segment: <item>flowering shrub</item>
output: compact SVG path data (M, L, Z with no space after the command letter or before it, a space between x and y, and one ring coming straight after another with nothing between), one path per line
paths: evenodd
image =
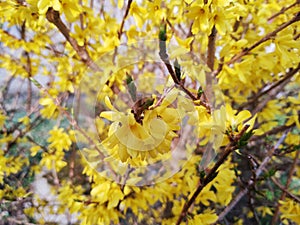
M154 1L32 0L0 1L0 62L1 66L0 113L0 216L4 224L199 224L300 224L299 178L300 108L299 12L300 6L298 0L276 1L241 1L237 0L225 1L210 0L196 1Z

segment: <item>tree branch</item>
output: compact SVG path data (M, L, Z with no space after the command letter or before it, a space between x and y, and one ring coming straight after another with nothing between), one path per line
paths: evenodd
M265 35L265 36L248 48L244 48L240 53L232 57L227 63L228 65L232 64L240 59L244 56L250 53L252 50L273 37L279 32L292 24L300 20L300 13L297 13L292 19L280 25L278 28L271 32Z
M300 200L299 197L296 196L290 192L283 186L280 184L276 178L273 177L271 178L274 184L280 189L284 192L285 192L288 197L292 199L299 204L300 204Z
M249 125L245 125L243 129L240 132L240 133L233 137L232 141L227 145L223 153L213 167L208 173L203 180L199 185L194 193L190 199L186 202L176 223L176 225L180 225L180 224L184 218L185 218L190 207L195 201L197 197L206 186L217 176L219 167L223 164L231 153L238 148L238 142L243 135L249 127Z
M281 10L270 17L269 16L268 21L270 21L277 17L278 16L286 12L286 11L300 3L300 2L299 0L295 0L297 1L289 6L281 8Z
M128 2L126 10L121 23L120 28L118 32L118 39L120 39L123 32L123 29L125 21L129 13L130 8L132 1L133 0L128 0Z
M299 156L300 151L297 151L294 159L288 174L288 176L285 187L284 189L286 190L288 189L290 184L292 180L292 177L295 171L295 168L297 164ZM278 219L279 212L280 206L280 204L278 200L277 205L275 211L272 218L271 225L275 225ZM284 200L287 194L286 191L283 191L281 195L279 200Z
M241 190L237 195L230 203L220 214L218 220L218 221L222 221L225 217L236 205L244 196L246 194L247 194L250 188L254 183L254 179L250 179L244 189ZM267 164L268 164L272 157L276 149L282 144L285 139L287 135L288 131L286 131L272 148L268 151L267 155L262 162L258 168L255 172L255 178L257 179L261 174Z
M167 52L166 43L167 38L166 31L166 23L163 21L162 27L160 31L159 38L159 55L161 59L164 63L175 84L175 86L180 88L181 89L194 101L199 100L198 96L196 96L192 93L185 87L183 82L180 80L178 78L172 66ZM199 104L203 106L207 109L210 114L211 110L211 109L208 103L208 102L199 101L201 102Z
M289 70L282 79L279 80L271 85L270 87L263 91L259 92L255 95L248 101L244 104L242 104L239 108L239 110L243 109L244 107L252 104L257 101L258 101L258 99L267 94L271 91L287 81L293 77L300 69L300 62L297 67Z
M96 71L101 71L101 70L98 66L92 59L84 46L80 46L75 39L70 36L70 31L63 22L60 17L60 16L59 12L50 7L46 13L46 17L49 22L54 24L63 35L73 48L79 56L82 62L83 62L93 70Z
M215 52L215 44L217 31L214 25L211 32L211 34L209 36L208 40L208 44L207 61L207 65L210 69L212 72L214 69Z

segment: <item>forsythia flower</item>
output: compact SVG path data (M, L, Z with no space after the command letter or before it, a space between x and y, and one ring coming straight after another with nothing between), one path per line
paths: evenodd
M282 214L281 217L283 219L289 219L292 221L293 221L298 224L300 223L300 205L293 201L293 200L288 199L284 201L280 201L281 207L280 205L280 210Z
M118 156L123 163L130 159L139 159L143 162L148 155L153 158L156 158L158 153L163 154L169 152L173 138L177 137L176 131L178 131L180 119L179 110L171 107L170 104L177 98L177 92L174 91L163 100L161 104L153 109L145 111L142 123L137 122L133 113L130 112L126 113L120 112L115 109L110 102L108 96L105 100L106 104L112 111L106 111L101 113L100 116L101 117L114 122L110 126L107 138L102 143L105 148L110 152L112 156Z
M51 148L55 148L57 151L68 150L72 142L70 138L67 134L63 132L63 128L60 128L54 127L54 129L49 132L51 136L49 137L47 141L51 143L49 147Z

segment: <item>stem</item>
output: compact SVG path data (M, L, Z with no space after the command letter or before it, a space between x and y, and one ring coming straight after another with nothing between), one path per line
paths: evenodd
M283 186L282 186L276 178L273 177L271 178L274 184L280 189L284 192L286 193L286 195L294 201L298 203L299 204L300 204L300 200L299 197L298 197L291 193Z
M211 34L209 36L208 44L207 61L207 65L210 69L212 72L214 68L215 52L215 44L217 31L214 25L211 32Z
M177 77L175 72L170 62L166 47L166 33L164 39L164 40L159 39L159 55L161 59L164 63L175 84L175 86L180 88L182 90L194 101L199 100L193 93L191 93ZM210 114L211 110L209 104L206 102L204 102L200 101L200 105L203 105L208 111ZM166 28L163 29L165 29L165 33L166 32Z
M120 39L123 32L123 29L125 21L129 13L131 4L132 2L132 0L128 0L128 2L126 10L122 20L120 28L118 32L118 39Z
M273 37L279 32L292 24L300 20L300 13L297 13L292 19L280 25L278 28L271 32L267 34L262 38L258 41L248 48L243 49L240 53L232 57L227 64L229 65L234 63L240 59L244 56L248 54L255 48L267 41Z
M221 212L219 216L218 221L222 221L226 216L236 205L248 192L250 188L254 183L253 179L250 179L247 185L245 185L245 188L241 190L238 194L222 212ZM265 167L270 161L276 149L282 144L285 139L287 135L288 131L286 131L281 137L275 145L269 150L267 155L259 167L255 172L255 175L256 179L260 176Z
M251 99L244 104L239 107L239 110L243 109L244 107L252 104L258 101L258 99L267 94L271 91L287 81L289 81L300 69L300 62L297 67L289 70L282 79L279 80L272 85L268 88L265 90L258 93L252 97L251 98ZM282 88L281 86L280 88Z
M82 62L83 62L93 70L96 71L101 71L101 70L98 66L92 59L84 46L80 46L75 39L70 36L70 31L63 22L60 17L59 11L55 11L51 6L46 13L46 17L49 22L54 24L63 35L77 53L79 56Z
M300 151L297 151L294 159L290 169L289 172L286 184L284 189L286 190L288 189L290 184L292 180L292 177L295 171L296 166L298 161ZM278 219L279 214L280 204L278 200L277 204L272 220L271 225L275 225ZM286 196L287 195L285 191L283 191L280 197L280 200L284 200Z
M215 164L211 170L208 173L203 180L199 185L196 190L192 196L184 206L178 219L176 223L176 225L180 225L180 224L184 218L185 218L190 207L195 201L198 195L200 194L204 187L205 187L216 177L218 173L217 171L219 167L223 164L231 153L233 151L238 148L238 142L242 136L246 131L249 127L249 125L245 125L243 129L240 132L240 133L233 137L232 141L227 145L223 153L220 158Z
M267 21L270 21L277 17L278 16L286 12L286 11L300 3L298 0L295 0L297 1L289 6L285 7L284 7L278 12L273 15L267 19L269 20Z

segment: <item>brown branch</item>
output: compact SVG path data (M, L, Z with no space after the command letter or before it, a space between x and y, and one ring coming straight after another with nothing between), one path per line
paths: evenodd
M297 67L289 70L282 79L279 80L272 85L268 88L265 90L258 93L252 97L251 98L251 99L244 104L242 104L239 108L239 110L243 109L244 107L252 104L257 101L259 101L257 100L271 91L287 81L288 80L292 78L300 69L300 62Z
M88 66L95 71L101 71L101 70L98 66L92 59L84 46L80 46L75 39L70 36L70 31L63 22L60 17L60 16L59 12L50 7L46 13L46 17L49 22L54 24L63 35L73 48L79 56L82 62L83 62Z
M26 109L27 113L29 113L31 109L32 92L32 88L30 80L28 78L28 84L27 89L28 95L27 93ZM31 59L30 58L29 52L25 51L24 50L24 54L26 58L26 62L25 69L27 72L28 77L31 77L32 75ZM24 20L21 27L21 38L25 43L26 41L26 20Z
M195 201L198 195L200 194L204 187L205 187L217 176L219 167L223 164L231 153L238 148L238 142L243 135L249 127L249 125L245 125L243 129L235 136L234 136L232 140L226 147L219 159L201 182L192 196L186 203L183 208L179 217L175 225L179 225L186 216L190 207Z
M280 25L278 28L271 32L267 34L262 38L251 46L247 48L245 48L239 53L231 58L227 63L228 65L232 64L240 59L244 56L250 53L253 49L257 47L263 43L269 40L273 37L277 35L276 34L292 24L300 20L300 13L297 13L292 19Z
M180 34L179 33L172 24L169 19L166 19L167 24L169 25L173 33L178 37L180 37Z
M300 33L299 33L295 35L293 39L296 40L300 38Z
M52 99L55 105L61 114L63 114L69 122L71 126L73 126L78 132L84 136L89 143L89 144L93 146L93 147L98 153L99 157L103 160L104 160L105 156L100 149L93 139L79 126L77 122L72 116L65 108L60 105L61 101L59 98L53 98L46 88L43 87L38 81L31 77L31 80L35 85L38 88L50 98ZM110 165L111 164L107 164L108 167L113 174L117 177L117 175L113 169Z
M237 195L224 210L220 213L218 220L218 221L222 221L225 217L236 205L248 192L251 186L252 187L254 184L254 180L252 179L250 179L247 184ZM285 139L287 135L288 131L286 131L280 138L274 146L268 151L267 155L262 162L256 171L254 175L256 179L260 176L265 167L270 161L271 160L274 153L283 142Z
M264 138L271 135L277 134L281 132L283 132L292 128L297 125L294 123L293 123L288 126L284 125L276 127L269 131L265 132L264 133L264 134L257 136L259 135L254 135L251 139L251 141L255 141L259 139Z
M276 82L266 90L253 97L253 99L255 99L259 98L264 95L271 91L271 90L275 88L281 84L285 81L288 80L296 74L300 69L300 62L297 67L293 69L290 69L282 79L277 81L278 82Z
M280 189L284 192L286 193L286 195L294 201L298 203L299 205L300 203L300 198L296 196L287 190L284 186L280 184L278 180L275 178L273 177L271 178L274 184Z
M167 36L166 35L166 24L163 24L164 28L163 28L165 33L161 32L164 34L160 34L159 41L159 55L161 59L164 63L175 84L175 86L179 88L185 92L193 101L199 100L200 99L196 96L185 87L183 82L180 80L178 78L172 66L167 52L166 43ZM204 106L208 111L210 114L211 110L209 105L207 102L203 102L201 100L199 104Z
M205 89L209 90L213 90L212 86L213 72L211 71L214 71L215 53L216 48L215 45L217 33L215 26L214 25L208 38L208 46L207 57L206 61L207 65L212 73L206 72L206 87ZM208 96L204 93L203 92L204 101L208 103L208 99L213 99L213 96L210 96L213 94L211 91L207 93L208 95Z
M118 32L118 39L120 39L123 32L123 29L125 21L129 13L131 4L132 2L132 0L128 0L128 2L126 10L122 20L120 28Z
M286 12L286 11L300 3L298 0L297 1L289 6L281 8L281 10L270 17L269 16L268 21L270 21L277 17L278 16Z
M288 176L285 187L284 189L286 190L288 189L290 184L292 180L292 177L295 171L296 166L298 161L300 151L297 151L294 159L288 174ZM272 218L271 225L275 225L278 219L279 214L280 204L278 200L277 205L275 211ZM279 200L284 200L287 194L284 190L281 195Z
M211 34L209 36L208 40L208 44L207 61L207 65L210 69L212 72L214 69L215 52L215 44L217 31L214 25L211 32Z

